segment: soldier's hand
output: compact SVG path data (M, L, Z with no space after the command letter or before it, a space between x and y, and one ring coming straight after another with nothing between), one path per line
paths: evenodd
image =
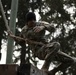
M12 38L16 37L15 36L11 31L6 31L8 32L8 36Z
M45 28L44 26L36 26L32 29L34 29L34 32L39 32Z

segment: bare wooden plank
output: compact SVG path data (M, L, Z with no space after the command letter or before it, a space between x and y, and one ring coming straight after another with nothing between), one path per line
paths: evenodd
M17 75L17 69L18 65L16 64L0 64L0 75Z

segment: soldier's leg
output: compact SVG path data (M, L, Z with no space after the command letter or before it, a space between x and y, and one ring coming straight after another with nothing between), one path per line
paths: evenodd
M59 62L60 60L61 64L59 66L50 71L49 72L50 75L53 71L55 73L60 70L60 71L64 71L65 70L74 63L74 61L72 57L60 51L57 53L57 55L56 60L57 58Z
M59 68L62 67L61 70L62 72L65 68L66 69L74 63L74 59L70 56L67 54L63 52L60 51L56 54L58 54L58 56L62 57L58 60L62 62L62 63L59 67Z
M53 59L55 55L58 51L60 48L60 44L56 42L55 41L51 47L50 46L48 51L47 49L47 54L45 58L45 61L41 69L47 71L48 71L50 64Z
M67 63L61 63L59 66L53 69L54 69L47 72L48 73L48 75L55 75L56 72L58 72L58 71L62 71L62 72L65 71L67 69L67 67L71 65L71 63L69 63L67 64ZM66 64L66 65L65 65Z
M45 61L41 69L46 72L48 71L50 64L50 62L45 60Z

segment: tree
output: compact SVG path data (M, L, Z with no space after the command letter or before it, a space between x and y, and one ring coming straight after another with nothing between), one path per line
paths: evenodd
M19 5L17 19L18 17L18 22L16 24L16 35L19 35L20 31L19 29L20 29L24 26L26 22L25 21L25 16L26 14L29 10L34 11L38 11L39 15L40 13L41 19L42 20L46 21L52 24L54 24L56 31L56 32L51 34L51 36L49 33L49 37L53 39L49 39L52 41L54 40L59 42L61 45L61 50L66 53L72 56L76 57L76 50L75 52L76 46L76 39L75 41L76 37L76 24L75 26L76 21L75 23L76 17L76 0L19 0ZM2 42L1 44L2 39L6 39L7 41L7 36L6 36L7 34L5 33L6 29L1 13L0 12L1 17L0 18L0 28L1 32L0 33L1 33L0 38L0 48L1 50L1 46ZM2 0L3 5L7 19L8 19L8 23L9 21L9 19L8 18L10 14L6 12L9 11L10 11L11 0ZM68 70L68 73L66 69L63 73L65 73L65 75L75 75L76 67L75 67L76 65L71 66ZM17 51L21 50L22 46L21 48L16 42ZM29 54L29 52L30 50L23 52L22 55ZM16 58L15 62L20 58L19 56L18 58ZM74 11L70 12L70 9ZM52 62L56 65L57 63ZM24 57L25 56L21 57L24 58ZM16 52L16 47L15 50ZM25 54L23 54L24 52Z

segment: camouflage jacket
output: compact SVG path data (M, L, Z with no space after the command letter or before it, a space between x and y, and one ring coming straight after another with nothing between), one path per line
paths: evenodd
M45 36L45 30L48 30L50 33L54 31L55 30L53 26L46 22L42 22L44 21L40 22L36 22L36 24L35 22L36 26L44 26L45 28L41 31L37 33L36 34L33 30L33 28L29 28L26 24L22 29L21 36L24 38L26 38L36 41L40 42L38 41L43 42L45 42L46 41Z
M51 32L55 30L53 26L45 22L36 22L36 24L35 22L36 26L41 26L41 25L46 27L41 31L37 33L36 34L33 30L33 28L29 28L26 24L22 29L21 36L26 39L26 38L32 40L39 42L46 43L47 43L47 39L45 39L45 30L49 30L47 31ZM29 44L30 47L35 54L38 54L35 52L38 52L39 48L40 50L42 46L38 45Z

